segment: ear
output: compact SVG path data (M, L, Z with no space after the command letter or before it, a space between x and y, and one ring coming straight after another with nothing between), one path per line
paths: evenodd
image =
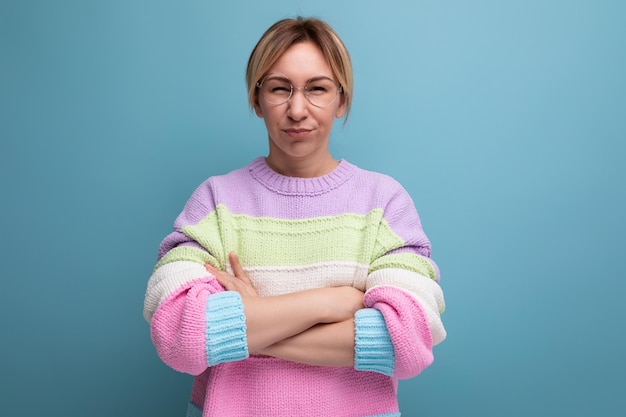
M335 117L339 119L340 118L344 115L347 107L347 101L344 95L342 93L341 98L341 100L336 112Z
M254 99L254 103L253 105L255 113L259 118L264 118L264 117L259 101L258 94Z

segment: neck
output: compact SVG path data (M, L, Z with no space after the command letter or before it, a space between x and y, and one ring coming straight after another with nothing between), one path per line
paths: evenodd
M266 163L271 169L279 174L290 177L309 178L321 177L331 172L337 167L338 163L329 153L327 157L321 159L317 158L297 160L291 160L287 162L283 161L278 161L270 154L266 159Z

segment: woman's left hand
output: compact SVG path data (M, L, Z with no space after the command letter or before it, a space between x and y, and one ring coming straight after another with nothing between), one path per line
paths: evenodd
M206 270L215 276L219 283L228 291L236 291L243 297L256 297L258 295L250 280L245 273L235 252L231 252L229 255L229 260L234 276L225 271L221 271L209 264L205 265Z

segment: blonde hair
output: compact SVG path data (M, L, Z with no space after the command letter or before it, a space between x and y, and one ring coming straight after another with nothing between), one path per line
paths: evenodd
M320 48L336 79L342 88L342 99L345 104L345 120L347 120L351 105L353 90L353 76L351 60L347 49L342 41L333 29L326 23L320 19L298 17L294 19L284 19L275 23L263 34L250 55L247 66L246 77L249 104L253 109L257 99L257 82L261 80L278 59L293 45L300 42L312 42Z

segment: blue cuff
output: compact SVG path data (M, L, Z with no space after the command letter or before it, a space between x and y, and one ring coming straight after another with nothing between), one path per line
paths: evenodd
M209 296L206 307L206 353L208 366L213 366L220 363L236 361L245 359L249 356L247 343L246 328L246 321L241 296L236 291L224 291Z
M368 371L377 372L388 376L392 376L394 371L395 359L393 345L383 316L381 312L372 308L367 308L356 311L355 318L355 369L361 371Z

